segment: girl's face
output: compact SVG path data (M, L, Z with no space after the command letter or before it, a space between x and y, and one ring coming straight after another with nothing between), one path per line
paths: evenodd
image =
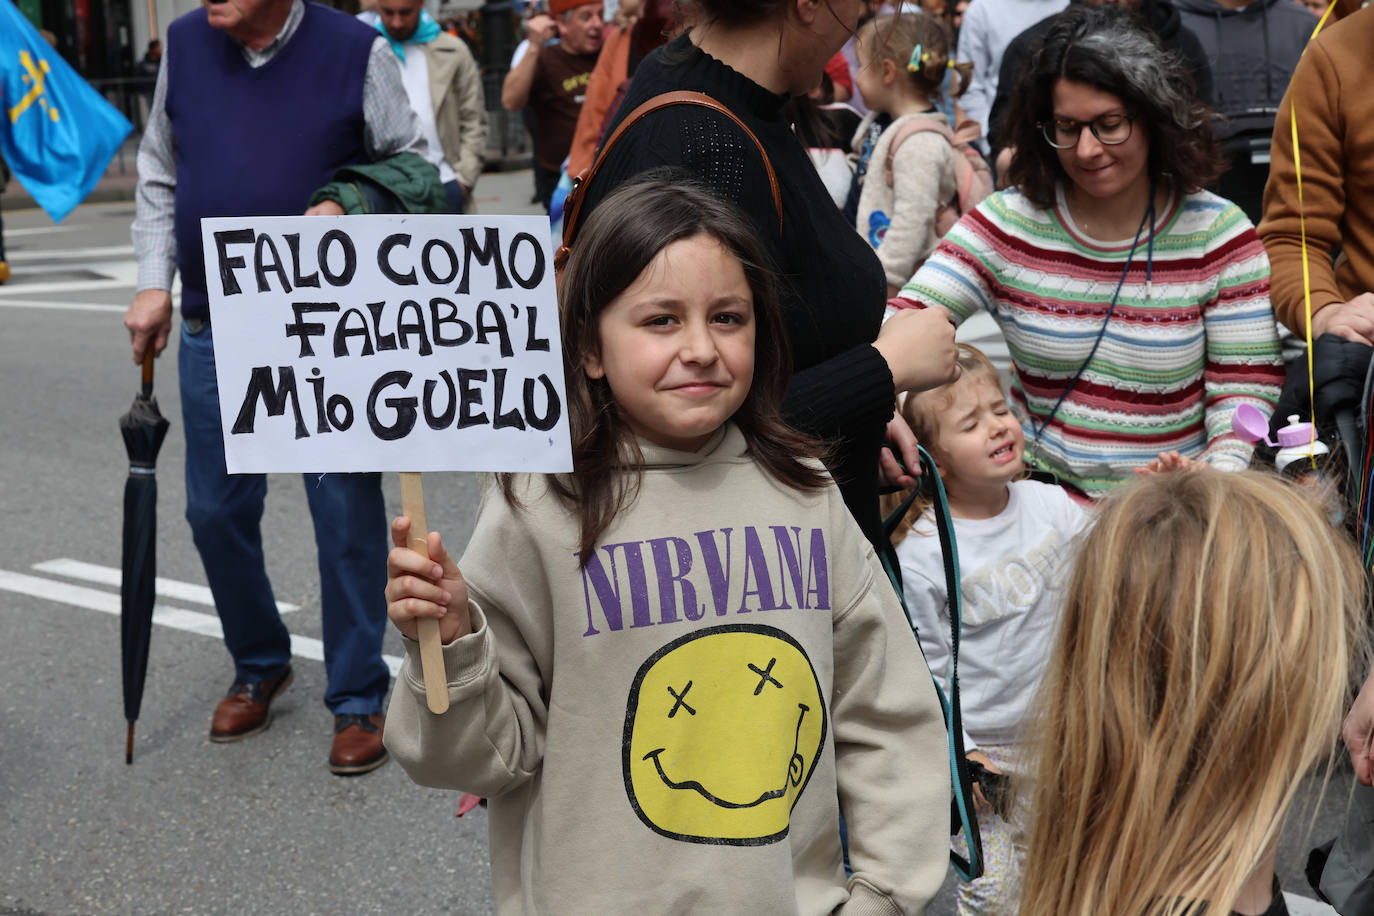
M886 93L887 83L885 79L884 62L875 48L876 40L870 27L857 43L856 52L860 65L853 77L866 106L873 110L886 111Z
M1055 83L1052 94L1053 118L1078 122L1084 125L1074 146L1056 151L1061 165L1070 181L1085 194L1097 199L1132 198L1148 188L1149 128L1140 117L1132 122L1130 136L1124 143L1112 145L1102 143L1086 125L1105 116L1133 115L1118 96L1083 83L1061 79Z
M979 496L995 495L1003 490L1022 473L1024 437L1021 425L1012 413L995 378L985 375L979 375L955 384L950 405L939 413L933 452L951 499L971 500Z
M597 351L584 357L584 370L590 379L606 378L614 398L633 431L656 445L694 452L740 408L748 393L754 369L755 325L752 292L739 260L713 237L701 234L671 243L656 255L631 285L599 314Z

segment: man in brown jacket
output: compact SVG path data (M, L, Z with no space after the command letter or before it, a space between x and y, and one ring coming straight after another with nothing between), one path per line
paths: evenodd
M479 68L467 46L459 39L440 30L436 22L423 9L423 0L379 0L377 7L380 28L396 55L410 105L416 114L429 148L427 159L439 169L451 213L471 210L471 191L482 171L488 129Z
M1269 177L1264 194L1264 217L1258 228L1271 263L1271 299L1277 318L1300 337L1306 332L1300 216L1305 218L1310 277L1313 340L1324 333L1374 345L1374 94L1368 90L1374 78L1374 64L1368 51L1374 46L1374 8L1361 8L1326 26L1310 44L1297 65L1276 120ZM1303 202L1299 203L1290 115L1296 105ZM1337 12L1356 4L1343 0Z

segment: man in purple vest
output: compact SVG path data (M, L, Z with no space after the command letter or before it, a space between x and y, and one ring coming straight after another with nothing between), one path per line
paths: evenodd
M220 743L241 740L269 727L271 702L292 682L290 635L280 619L264 564L260 527L266 489L265 476L227 475L199 226L201 217L343 213L335 200L307 208L310 197L340 167L408 152L424 155L425 147L386 39L353 18L304 0L206 0L205 5L171 23L138 160L137 209L132 233L138 262L137 294L125 317L136 364L150 346L158 354L167 346L172 317L171 280L180 270L182 323L178 363L186 447L187 514L235 665L234 683L214 711L209 739ZM383 703L390 677L380 651L386 621L384 597L387 526L379 474L308 475L305 482L318 548L327 688L323 699L336 718L328 767L341 776L371 771L387 760L381 740Z

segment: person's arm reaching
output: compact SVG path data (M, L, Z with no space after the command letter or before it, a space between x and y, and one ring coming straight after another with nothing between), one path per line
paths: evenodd
M170 292L176 268L176 250L174 220L176 174L171 127L165 111L168 56L165 51L160 64L147 124L137 155L136 215L131 229L138 267L135 296L123 320L130 334L134 363L141 363L148 346L157 355L165 349L171 329L172 305Z
M1370 675L1360 690L1343 724L1342 735L1358 780L1365 786L1374 785L1374 674Z
M518 111L526 107L538 68L539 52L546 42L557 35L557 21L550 16L538 15L531 18L526 26L529 48L518 64L507 73L502 86L501 100L503 108L508 111Z
M1239 438L1232 429L1232 419L1237 406L1247 402L1269 414L1273 412L1285 376L1266 281L1266 259L1251 227L1239 209L1233 205L1218 221L1223 226L1212 246L1227 251L1227 259L1218 276L1214 298L1201 306L1205 348L1203 377L1207 446L1200 458L1220 470L1242 470L1247 466L1253 447Z

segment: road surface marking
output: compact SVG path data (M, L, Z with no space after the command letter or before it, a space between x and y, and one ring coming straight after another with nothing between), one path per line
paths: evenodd
M107 269L99 272L107 274L115 274L117 278L96 280L92 279L76 281L62 281L42 283L18 283L11 289L18 294L50 294L70 292L83 292L120 289L134 289L136 285L135 271L130 264L130 270L124 271ZM7 290L0 299L10 300ZM128 276L119 277L120 273Z
M0 307L45 309L50 310L67 310L124 313L129 309L127 305L115 305L80 303L55 302L36 300L23 300L11 299L0 295Z
M121 614L121 600L118 594L0 569L0 590L62 603L116 616ZM222 629L217 616L161 605L154 605L153 623L182 631L222 639ZM323 662L323 643L317 639L291 634L292 656ZM395 656L382 655L393 677L398 673L401 659Z
M57 260L69 261L74 260L86 261L99 260L126 260L136 257L133 244L98 246L79 248L32 250L20 250L12 252L8 260L11 265L31 262ZM6 230L6 237L16 234L24 230Z
M53 575L119 588L122 581L122 570L67 558L60 558L35 564L31 569ZM210 589L205 586L160 577L155 580L156 593L160 596L213 607L214 601ZM289 613L299 610L299 606L288 602L276 601L279 613Z
M5 231L6 236L12 238L23 236L76 231L87 228L87 224L77 224L79 225L47 226L29 227L16 229L12 228Z

